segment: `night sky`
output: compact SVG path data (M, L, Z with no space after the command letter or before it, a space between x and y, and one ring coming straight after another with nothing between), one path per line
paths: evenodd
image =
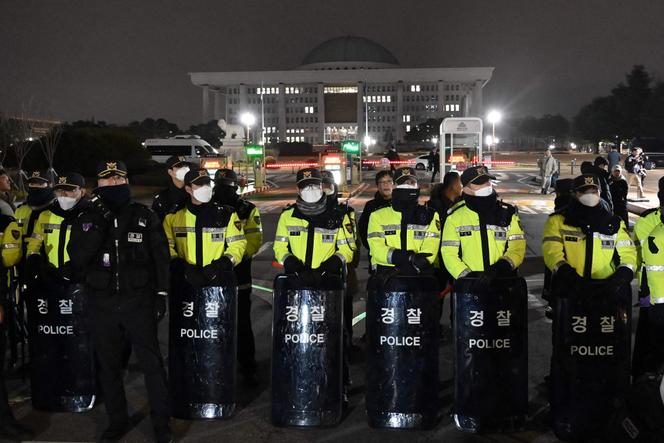
M658 78L664 71L664 1L628 0L546 0L451 1L441 0L382 1L372 0L239 0L234 2L206 0L0 0L0 111L17 112L28 100L41 114L69 121L92 118L120 124L147 117L163 117L184 126L201 120L201 91L189 82L188 71L278 70L296 67L308 51L321 42L336 36L355 35L371 38L393 52L403 67L440 67L495 66L494 76L485 89L485 108L495 106L514 116L561 113L569 117L593 97L606 94L634 64L642 64Z

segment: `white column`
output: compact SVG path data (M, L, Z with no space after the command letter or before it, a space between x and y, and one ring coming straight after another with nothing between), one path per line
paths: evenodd
M397 110L395 133L396 142L403 142L404 132L404 126L403 117L404 113L403 108L403 91L404 85L402 81L398 81L396 88L397 92L396 98Z
M208 86L203 86L202 89L202 123L207 123L210 113L210 91Z
M226 93L221 90L215 90L214 93L214 119L218 120L222 118L226 119Z
M476 117L481 117L483 112L482 89L482 80L476 80L474 86L472 93L470 107L469 112L469 116Z

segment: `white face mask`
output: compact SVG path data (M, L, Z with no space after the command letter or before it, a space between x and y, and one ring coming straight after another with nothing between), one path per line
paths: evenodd
M405 183L397 186L395 187L398 189L418 189L418 185L414 184L409 184Z
M594 193L587 193L582 195L577 199L582 203L582 204L589 207L593 207L599 204L600 200L600 196L598 194Z
M323 194L322 188L311 187L307 187L300 191L300 195L303 200L308 203L314 203L320 200Z
M474 191L474 195L478 197L485 197L489 196L493 194L493 187L491 186L488 186L484 187Z
M77 204L78 200L77 198L64 196L59 196L61 197L57 197L58 202L60 207L64 210L69 210L71 209Z
M180 181L184 181L185 176L188 171L189 173L190 168L188 167L182 167L177 169L176 168L175 175L176 179Z
M193 190L193 195L195 199L203 203L206 203L210 201L212 197L213 192L211 186L203 186Z

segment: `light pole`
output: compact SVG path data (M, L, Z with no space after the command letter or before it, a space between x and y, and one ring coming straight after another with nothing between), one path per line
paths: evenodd
M501 121L502 115L499 111L495 110L491 110L487 115L487 119L490 124L491 122L492 128L492 140L491 149L493 154L495 154L496 139L495 136L495 125Z
M240 119L241 123L246 127L245 138L245 143L246 145L249 141L249 134L251 126L255 125L256 119L256 118L252 113L248 112L243 112L245 113L241 114Z
M246 151L246 147L249 143L250 137L250 129L256 122L256 118L251 112L245 112L240 115L240 122L246 127L245 138L245 153ZM254 187L257 188L263 186L262 171L263 168L260 161L254 158L251 158L251 162L253 167L254 175Z

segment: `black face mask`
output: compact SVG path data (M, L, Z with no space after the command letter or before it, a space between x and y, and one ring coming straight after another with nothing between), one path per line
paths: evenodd
M129 202L131 195L130 189L128 184L124 184L120 185L99 187L96 189L96 193L109 208L114 211L119 209Z
M405 209L413 207L417 205L420 193L420 189L395 188L392 192L392 196L391 200L393 209L400 212Z
M28 188L27 204L32 207L38 207L47 205L51 203L55 198L54 192L53 188L48 187L46 188Z
M214 193L214 198L217 202L223 203L227 202L232 203L238 200L239 196L237 193L238 186L232 186L215 182Z

